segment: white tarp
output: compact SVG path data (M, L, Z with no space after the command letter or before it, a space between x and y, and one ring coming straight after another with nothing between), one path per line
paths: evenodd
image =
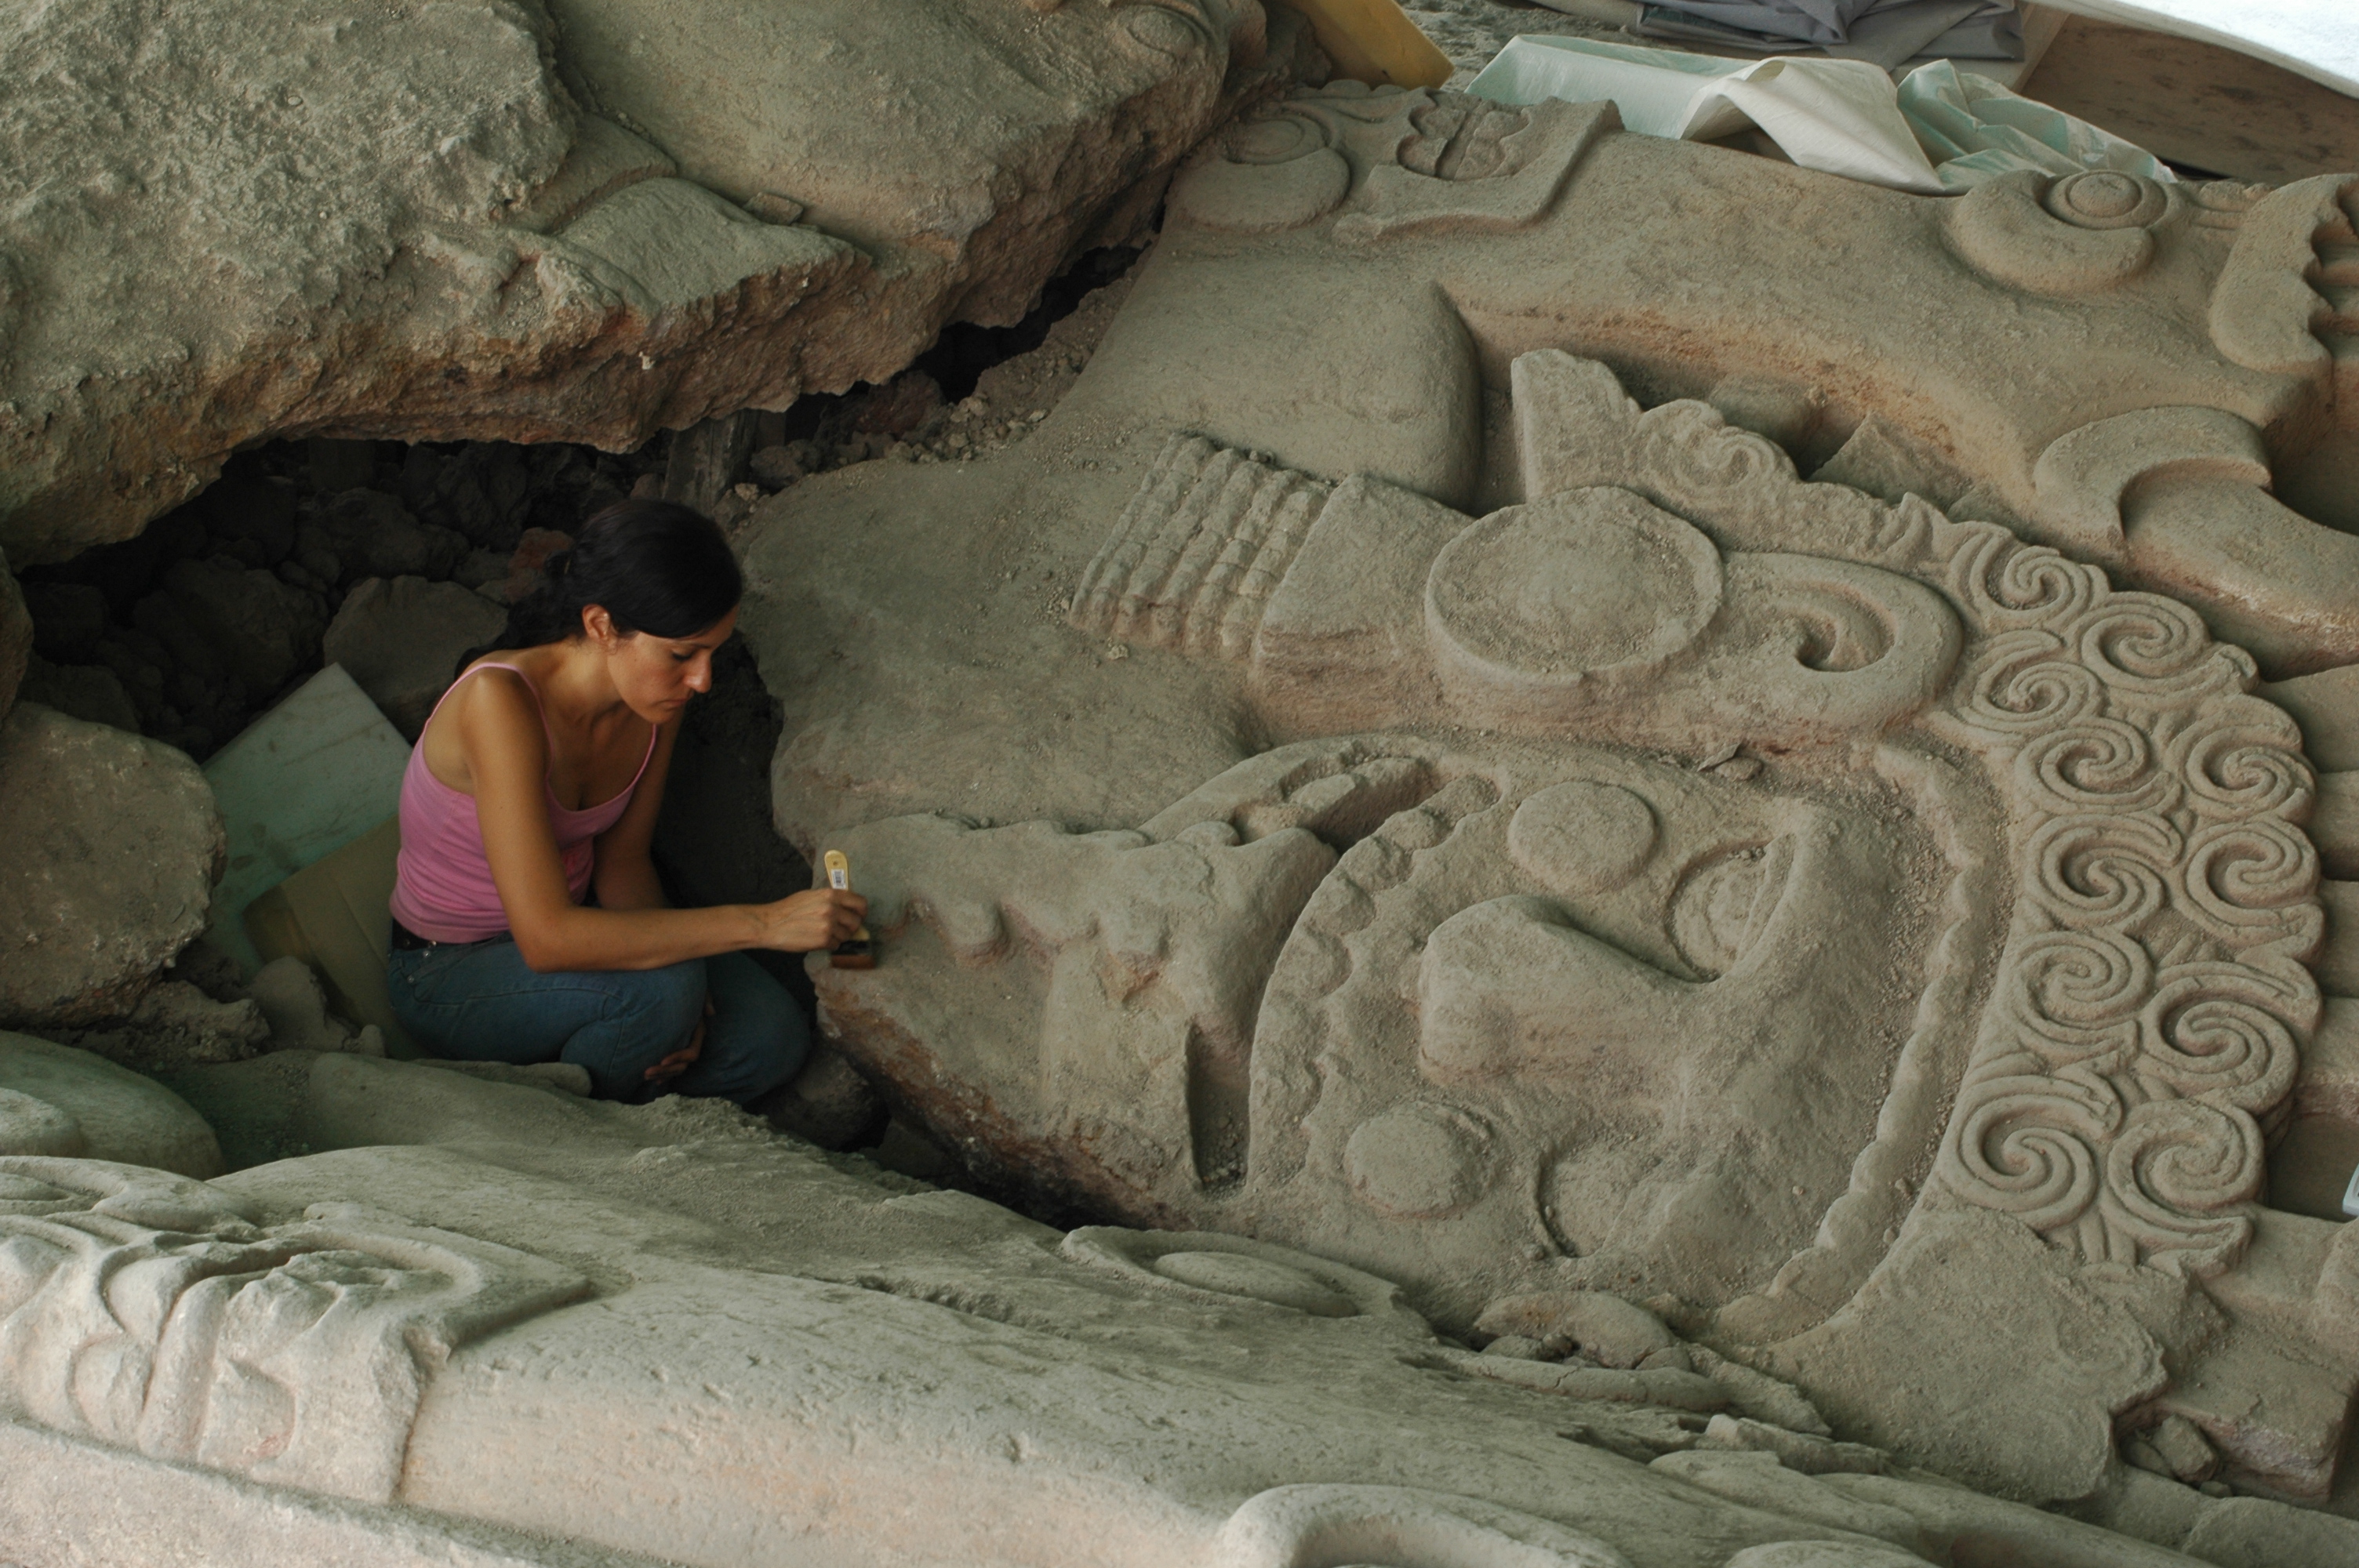
M340 665L330 665L208 759L203 770L224 821L228 842L227 868L214 892L206 935L251 975L261 962L241 919L248 904L289 876L348 844L395 814L410 747Z
M1908 190L1938 194L1945 189L1899 110L1890 78L1881 68L1861 61L1788 56L1747 62L1571 38L1528 35L1515 37L1469 86L1470 92L1508 104L1527 104L1550 98L1614 102L1627 130L1675 139L1709 139L1757 124L1799 166Z
M1745 62L1572 38L1520 35L1470 85L1469 92L1505 103L1527 104L1550 98L1614 102L1627 130L1675 139L1709 139L1756 124L1799 166L1929 195L1962 189L2006 173L2026 169L2058 175L2107 168L2169 181L2169 169L2141 148L1943 60L1918 68L1896 89L1886 72L1863 62L1795 56Z

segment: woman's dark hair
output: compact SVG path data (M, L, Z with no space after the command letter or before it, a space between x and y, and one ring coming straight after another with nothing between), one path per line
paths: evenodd
M724 617L742 599L744 583L740 568L719 528L710 518L683 504L636 498L605 508L583 523L572 547L549 557L534 588L512 607L506 627L497 640L462 657L460 670L484 653L549 644L582 634L582 611L591 605L603 606L618 632L681 639L703 632Z

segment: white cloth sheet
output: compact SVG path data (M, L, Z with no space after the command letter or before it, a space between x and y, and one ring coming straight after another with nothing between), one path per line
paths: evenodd
M1863 61L1783 56L1748 62L1574 38L1527 35L1513 38L1468 87L1476 95L1519 106L1555 97L1578 102L1614 101L1628 131L1676 139L1709 139L1756 125L1799 166L1928 195L1957 191L2011 171L2028 169L2057 175L2109 168L2169 181L2169 170L2148 153L2086 124L1941 60L1917 69L1897 89L1886 72Z

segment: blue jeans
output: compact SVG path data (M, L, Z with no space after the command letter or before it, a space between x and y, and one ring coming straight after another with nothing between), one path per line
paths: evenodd
M809 1054L810 1026L785 988L741 952L637 971L535 972L526 965L512 939L496 940L391 952L388 960L388 996L395 1016L422 1048L445 1058L527 1065L559 1060L586 1068L600 1098L636 1101L667 1093L726 1098L745 1106L789 1080ZM701 1022L708 993L715 1008L700 1056L681 1074L659 1084L647 1081L646 1069L684 1046Z

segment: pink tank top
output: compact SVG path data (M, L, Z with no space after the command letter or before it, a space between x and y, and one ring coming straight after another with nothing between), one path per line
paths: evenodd
M425 762L423 730L404 773L399 801L399 849L390 910L395 920L416 935L436 942L468 943L498 935L509 930L508 920L487 862L474 797L436 779ZM657 732L651 732L647 753L630 784L610 800L581 811L564 807L544 785L570 896L579 905L587 894L594 867L594 839L624 816L655 750ZM503 669L517 674L540 707L539 695L524 671L512 664L484 663L462 676L462 682L482 669Z

